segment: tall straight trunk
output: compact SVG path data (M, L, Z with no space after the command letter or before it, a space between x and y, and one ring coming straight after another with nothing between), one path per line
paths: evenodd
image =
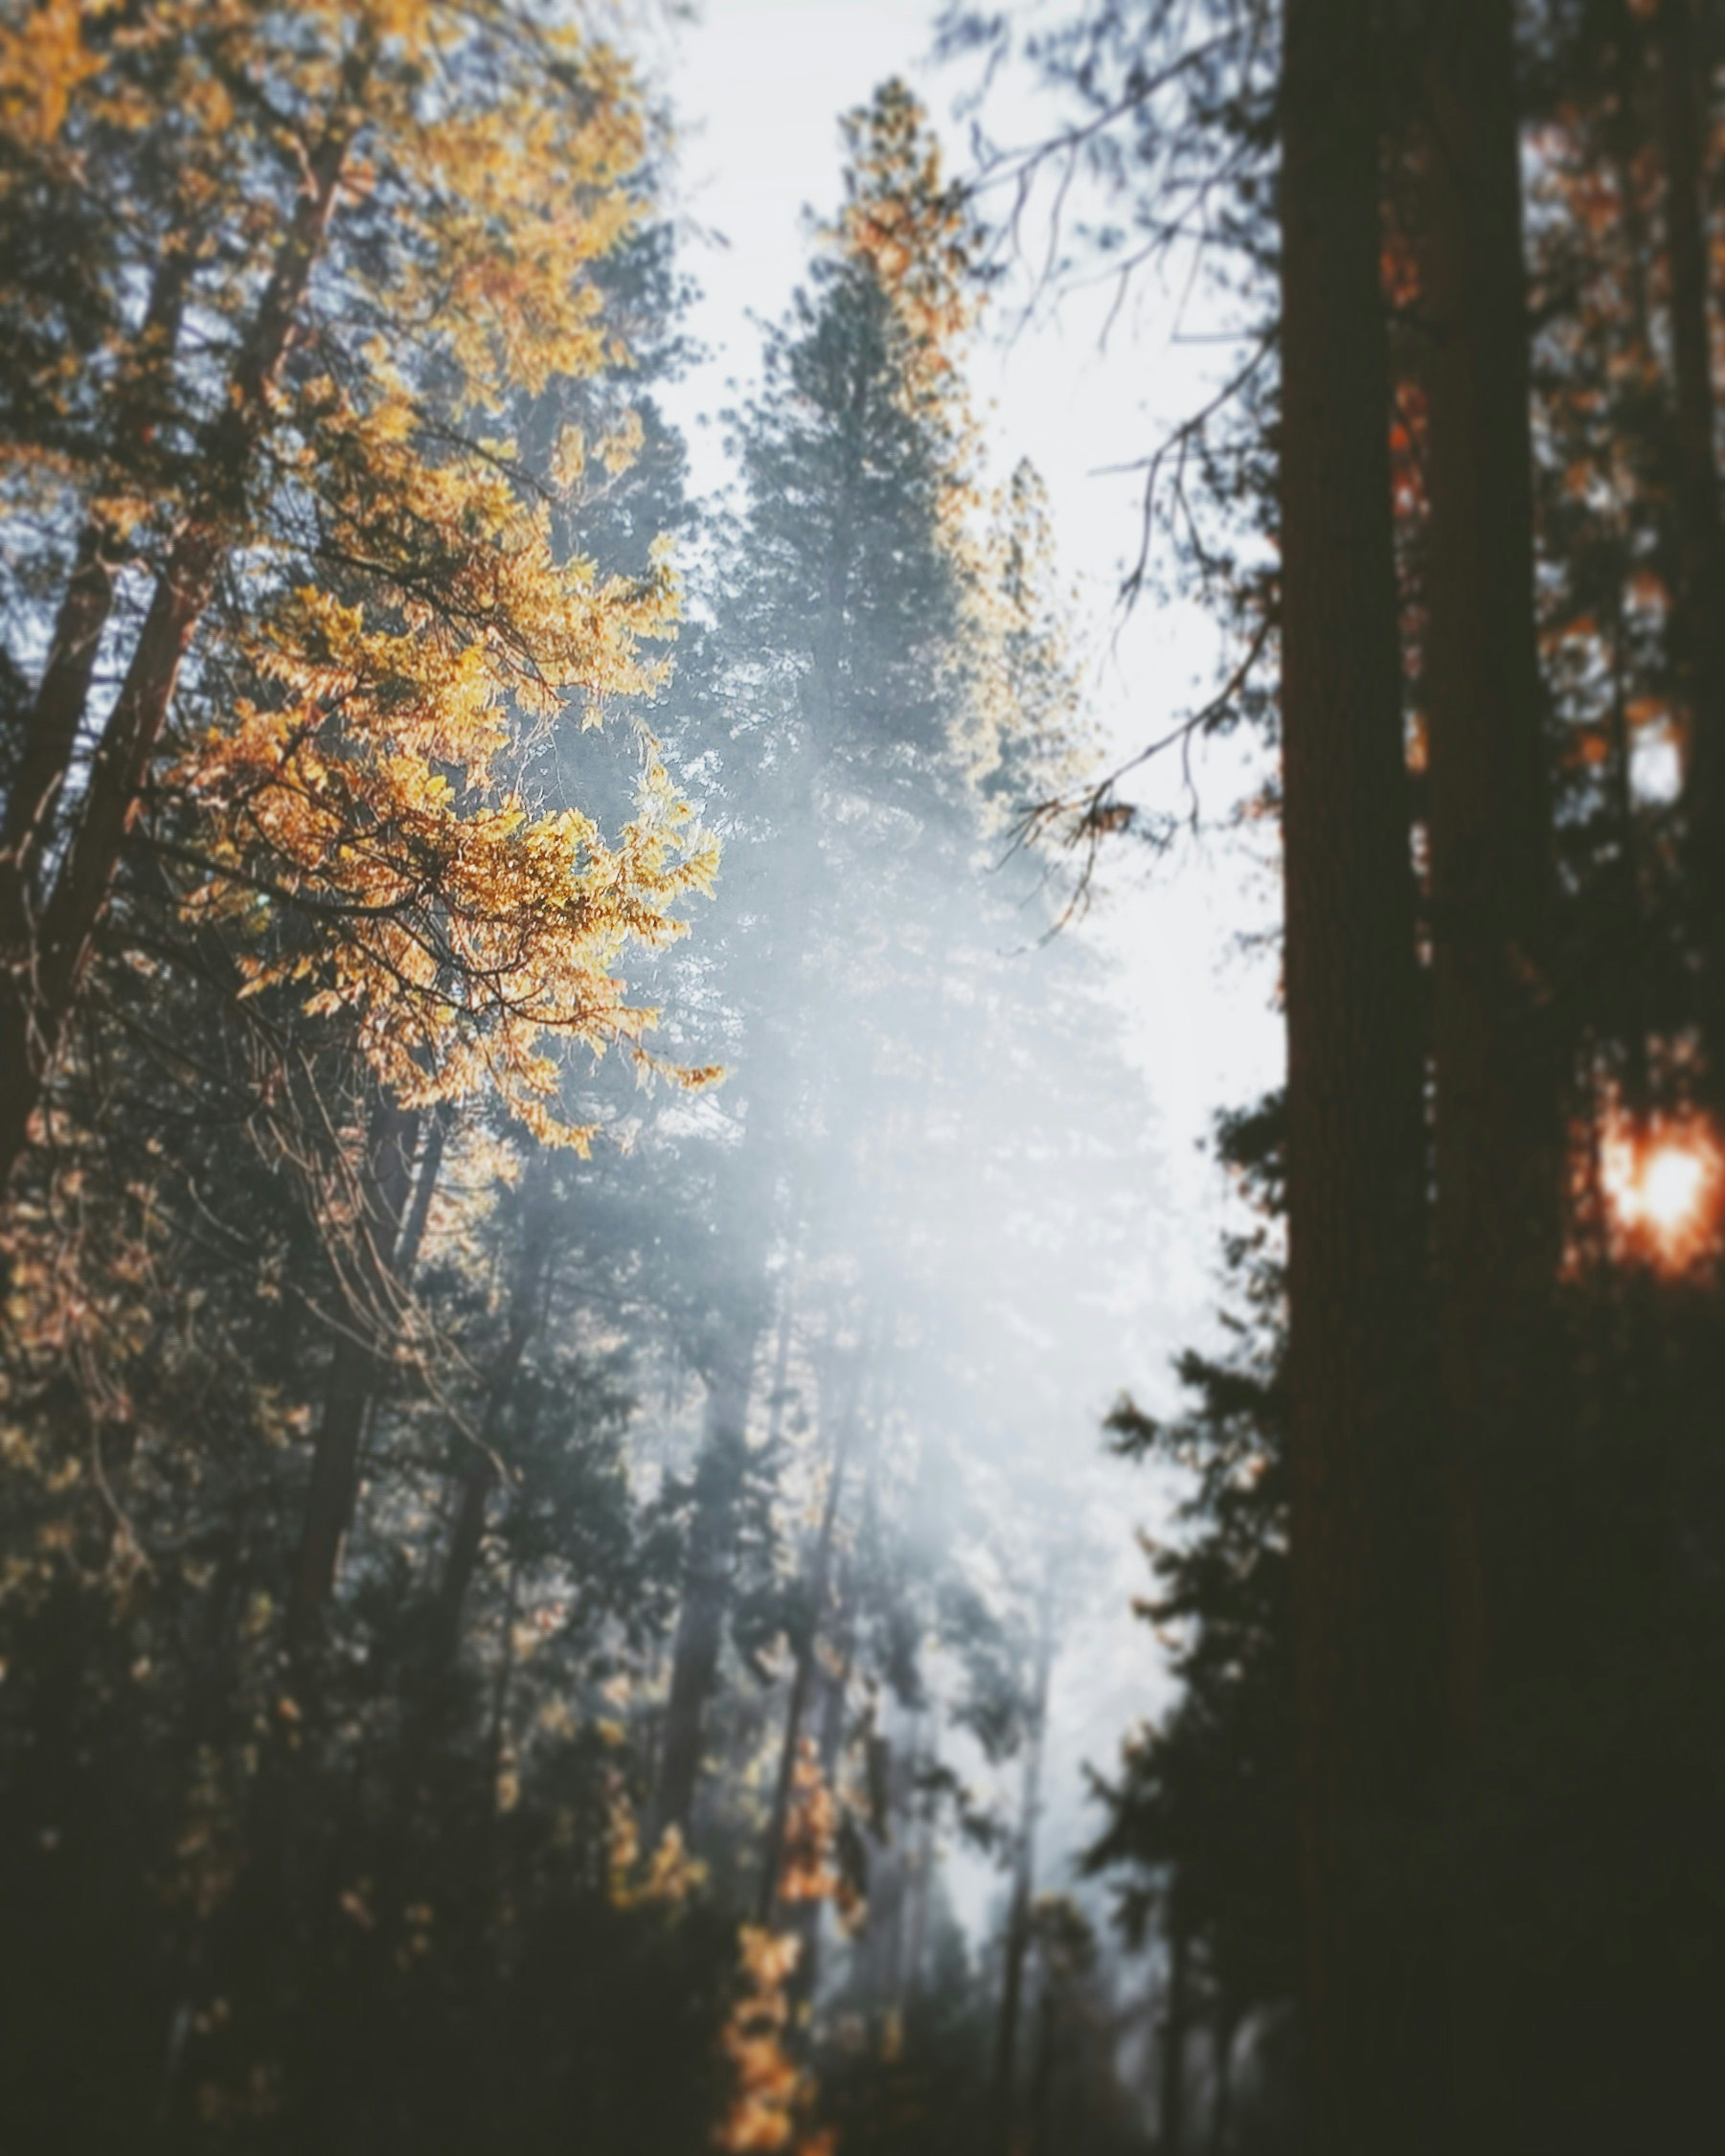
M832 1544L849 1457L855 1434L861 1377L859 1366L847 1373L845 1400L834 1435L828 1487L814 1547L807 1567L807 1603L804 1635L796 1642L795 1660L770 1815L764 1843L756 1920L767 1926L777 1906L796 1763L829 1591Z
M768 1270L775 1217L775 1180L784 1127L785 1106L769 1069L749 1107L739 1146L719 1187L720 1214L733 1253L733 1286L706 1369L707 1396L701 1448L695 1471L692 1504L653 1814L656 1831L688 1832L699 1778L706 1707L715 1686L731 1599L740 1492L747 1461L747 1426L758 1353L772 1305ZM801 923L791 933L793 969Z
M1230 2129L1232 2101L1234 2056L1238 2022L1231 2009L1221 2008L1216 2013L1212 2031L1212 2088L1209 2143L1211 2156L1225 2156Z
M1169 1963L1159 2036L1157 2156L1182 2156L1186 2136L1186 2050L1191 2018L1190 1992L1190 1935L1184 1916L1174 1906L1170 1893L1166 1914ZM1314 2136L1308 2143L1315 2156L1324 2148Z
M1029 2106L1031 2124L1029 2156L1053 2156L1054 2145L1051 2138L1053 2087L1058 2044L1058 1998L1053 1983L1046 1985L1040 2001L1038 2034L1033 2069Z
M657 1832L674 1828L687 1836L700 1772L706 1707L715 1684L731 1592L757 1328L749 1328L743 1337L731 1340L724 1361L709 1375L703 1443L694 1482L693 1508L675 1637L654 1814Z
M171 541L143 625L94 756L77 825L38 919L27 920L20 938L6 933L0 1010L0 1191L10 1178L77 999L155 747L170 710L182 663L214 595L255 445L267 422L270 393L297 331L305 298L335 209L373 49L368 33L352 47L329 122L306 166L303 192L238 358L226 404L203 446L197 501ZM39 802L64 779L43 770L30 781ZM79 727L60 718L55 734L69 756ZM94 653L87 634L80 649Z
M1701 1023L1710 1095L1716 1105L1725 1100L1725 536L1716 457L1709 268L1711 256L1704 206L1704 113L1711 75L1706 31L1691 0L1660 0L1654 28L1659 79L1659 125L1678 461L1677 506L1680 577L1675 651L1691 728L1686 791L1690 847L1688 873L1693 896L1702 971Z
M1002 1993L998 2012L992 2083L993 2147L1003 2153L1010 2147L1016 2090L1018 2031L1034 1887L1035 1834L1038 1822L1050 1682L1055 1646L1053 1577L1045 1580L1040 1602L1011 1892L1006 1930Z
M362 1438L376 1384L394 1286L393 1264L409 1193L418 1116L380 1093L369 1116L357 1178L353 1257L355 1276L345 1328L334 1346L290 1586L287 1618L289 1639L298 1646L314 1637L335 1580L341 1548L353 1515Z
M115 584L127 544L118 521L99 497L79 538L38 687L27 721L20 761L9 786L0 829L0 935L8 943L26 931L35 866L54 837L57 812L85 715L101 640L112 613ZM110 477L119 481L129 475L147 444L165 374L171 364L193 266L190 249L170 242L157 266L117 410Z
M924 1798L919 1831L914 1850L907 1852L908 1891L911 1898L903 1976L903 2003L909 2008L921 1995L926 1957L927 1927L938 1851L935 1804ZM938 1752L931 1742L924 1771L931 1773L938 1764ZM924 1775L919 1771L912 1786L919 1786Z
M443 1159L452 1114L449 1104L441 1102L431 1115L415 1172L413 1195L394 1258L394 1271L404 1287L412 1285L428 1225L430 1211Z
M1448 1713L1463 1884L1450 1912L1450 2145L1474 2151L1501 2136L1515 2072L1516 2018L1499 1984L1489 1895L1470 1891L1469 1823L1480 1815L1485 1733L1530 1648L1538 1615L1526 1581L1553 1485L1545 1449L1562 1406L1552 1304L1560 1249L1564 1160L1559 1061L1543 1000L1555 880L1535 635L1531 386L1511 0L1445 0L1427 9L1421 37L1420 296L1430 339L1426 359L1425 658L1432 930L1436 1300L1446 1534Z
M1445 0L1429 10L1423 42L1421 307L1431 334L1426 374L1428 820L1432 894L1437 1302L1450 1551L1450 1708L1464 1745L1478 1734L1490 1637L1509 1568L1491 1553L1502 1526L1484 1478L1499 1479L1551 1405L1551 1373L1539 1349L1558 1254L1561 1161L1558 1076L1542 1004L1554 876L1534 623L1530 363L1510 0Z
M483 1545L490 1496L498 1481L496 1446L510 1395L527 1349L542 1322L546 1284L553 1255L552 1220L542 1162L529 1174L533 1178L524 1195L526 1217L512 1279L505 1336L489 1372L482 1425L460 1477L450 1536L433 1614L431 1658L434 1670L449 1664L459 1646L462 1611Z
M1425 1578L1415 1540L1424 1257L1422 1083L1388 446L1390 401L1380 264L1379 96L1373 0L1285 0L1282 100L1281 531L1292 1525L1300 1774L1304 2040L1309 2146L1325 2156L1373 2156L1423 2147L1434 2105L1426 2060L1427 1961L1397 1906L1437 1712L1427 1693L1416 1605Z

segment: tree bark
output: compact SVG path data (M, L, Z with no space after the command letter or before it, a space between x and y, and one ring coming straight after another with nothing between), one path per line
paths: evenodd
M1531 393L1510 0L1446 0L1429 11L1422 56L1426 139L1422 147L1421 308L1430 332L1427 371L1425 649L1432 919L1438 1311L1450 1539L1450 1707L1464 1744L1478 1735L1494 1598L1506 1584L1482 1478L1498 1476L1552 1407L1551 1373L1539 1349L1557 1260L1562 1167L1558 1077L1544 1007L1554 870L1542 733L1543 695L1534 639Z
M829 1590L832 1543L850 1452L854 1440L859 1405L861 1373L859 1366L847 1373L847 1396L835 1434L827 1492L816 1540L807 1570L807 1600L805 1634L796 1642L794 1668L775 1783L774 1798L764 1843L756 1916L760 1926L770 1924L778 1900L795 1767Z
M1300 1771L1304 2026L1308 2145L1326 2156L1375 2156L1425 2146L1433 2107L1422 1956L1396 1904L1433 1725L1414 1609L1425 1577L1417 1544L1424 1248L1422 1086L1389 464L1390 381L1380 284L1379 102L1372 0L1286 0L1282 118L1282 402L1280 449L1292 1522Z
M526 1218L511 1288L506 1333L489 1375L482 1426L460 1479L455 1514L433 1617L431 1653L434 1670L451 1662L459 1645L462 1611L483 1545L490 1496L499 1479L495 1448L511 1388L529 1345L541 1323L546 1282L552 1256L552 1220L543 1183L524 1192Z
M1703 102L1709 79L1705 34L1691 0L1661 0L1655 24L1666 242L1678 463L1677 510L1680 583L1674 654L1689 717L1690 738L1686 785L1689 854L1701 967L1701 1023L1709 1093L1715 1106L1725 1101L1725 536L1716 457L1708 241L1704 211Z
M334 1348L291 1580L287 1617L289 1643L303 1648L315 1635L336 1578L341 1548L352 1517L361 1442L376 1382L394 1282L392 1265L408 1196L418 1116L379 1094L370 1116L358 1175L354 1249L356 1278L344 1329Z
M1046 1578L1041 1593L1011 1893L1006 1933L1002 1992L997 2020L992 2096L993 2147L1003 2155L1010 2148L1015 2099L1017 2046L1025 1965L1029 1948L1034 1876L1035 1836L1041 1803L1040 1795L1050 1681L1055 1649L1053 1579Z
M730 1597L757 1330L750 1328L745 1339L730 1342L730 1352L709 1380L702 1450L694 1483L693 1509L675 1638L654 1815L658 1833L674 1827L687 1837L700 1771L706 1706L715 1683Z
M1555 874L1535 632L1531 384L1511 0L1445 0L1426 10L1420 56L1420 306L1427 329L1425 633L1432 931L1436 1298L1446 1537L1448 1714L1461 1886L1450 1914L1451 2146L1464 2151L1490 2145L1514 2075L1512 2005L1493 1985L1492 1911L1470 1887L1468 1821L1475 1815L1491 1706L1525 1658L1535 1616L1523 1586L1552 1483L1546 1454L1563 1401L1552 1326L1565 1167L1557 1043L1545 1008Z
M95 754L77 827L37 922L27 922L20 942L7 935L0 1031L0 1191L9 1181L78 996L149 763L172 700L181 664L213 597L256 442L267 423L270 393L298 328L300 313L339 194L373 49L369 34L352 46L333 109L307 167L301 198L238 355L227 403L204 445L200 497L173 538L117 697ZM22 817L32 789L39 801L60 782L46 772L20 794ZM79 665L93 661L94 642L81 628ZM77 717L57 729L68 753L77 734Z
M85 715L101 640L112 612L115 579L123 561L125 540L99 499L75 547L73 563L25 734L23 752L0 818L0 934L9 947L27 938L34 872L54 836L58 806ZM173 354L193 267L189 250L170 243L157 268L131 360L131 378L121 396L112 458L97 492L132 475L154 420L161 376Z
M1160 2030L1156 2156L1182 2156L1185 2141L1186 2050L1190 2019L1189 1987L1190 1939L1185 1918L1173 1908L1171 1892L1165 1913L1169 1963ZM1316 2152L1323 2145L1314 2140L1310 2145Z

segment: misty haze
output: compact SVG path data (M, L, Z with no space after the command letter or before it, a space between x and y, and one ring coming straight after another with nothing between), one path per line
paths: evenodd
M1707 2146L1725 1980L1725 516L1720 486L1725 11L1713 0L0 0L0 2134L8 2156L1589 2156Z

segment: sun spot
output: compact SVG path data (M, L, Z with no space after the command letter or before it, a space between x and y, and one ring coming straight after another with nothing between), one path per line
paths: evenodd
M1696 1118L1644 1127L1624 1122L1608 1135L1601 1153L1601 1180L1614 1223L1627 1250L1673 1272L1694 1264L1717 1247L1722 1199L1725 1195L1725 1158L1710 1126Z

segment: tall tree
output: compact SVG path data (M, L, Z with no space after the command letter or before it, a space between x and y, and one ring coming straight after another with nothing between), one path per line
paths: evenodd
M965 697L965 566L954 540L965 496L965 419L956 349L973 312L971 228L946 182L923 114L900 84L890 84L848 123L847 203L788 329L767 347L768 392L738 422L749 536L722 602L720 716L759 755L762 780L734 826L737 853L760 849L733 880L720 932L729 928L739 1127L715 1173L736 1261L702 1353L709 1367L708 1421L691 1533L688 1587L672 1664L659 1804L662 1824L687 1826L698 1771L702 1717L717 1668L734 1564L735 1508L757 1356L772 1309L767 1267L783 1226L782 1187L795 1118L818 1115L831 1091L825 1052L841 1028L867 1033L872 1009L855 987L879 980L868 964L881 938L897 939L894 894L963 828L963 790L948 752ZM896 848L886 835L895 826L914 843Z
M1535 643L1530 329L1523 245L1516 54L1509 0L1462 0L1425 14L1420 49L1419 300L1422 327L1425 514L1421 584L1434 1091L1436 1308L1446 1494L1448 1700L1459 1784L1470 1788L1494 1670L1515 1660L1528 1615L1518 1584L1551 1460L1543 1441L1565 1412L1553 1327L1564 1165L1553 973L1555 884L1542 686ZM1480 2146L1489 2120L1490 2054L1506 2046L1499 2001L1486 2002L1480 1912L1461 1895L1452 1982L1457 2146Z
M1722 519L1717 452L1705 150L1711 120L1713 20L1693 0L1658 0L1654 21L1664 224L1676 428L1679 576L1676 659L1689 724L1688 816L1690 842L1687 868L1692 882L1702 988L1702 1030L1713 1099L1725 1095L1725 523Z
M47 655L8 785L0 896L8 1021L0 1033L0 1171L10 1176L69 1024L124 861L146 834L182 902L235 933L245 986L288 982L352 1012L366 1058L407 1105L501 1081L526 1122L546 1129L546 1032L632 1042L643 1025L614 982L622 943L670 932L663 912L684 847L673 793L649 757L640 814L614 849L576 811L533 815L517 783L527 724L651 682L640 641L666 630L675 607L669 564L601 582L590 562L555 555L549 500L521 468L512 441L483 433L510 388L599 370L616 357L588 269L627 233L643 140L641 112L615 55L501 1L474 10L167 8L135 37L87 11L72 17L73 81L51 130L19 117L6 184L17 209L94 197L117 362L95 368L52 425L70 336L45 337L29 288L4 294L10 355L24 379L6 415L39 506L25 604L64 561L58 619L33 624ZM198 212L190 230L130 214L162 198L158 169L178 155ZM195 306L201 335L171 346L172 318ZM173 445L169 470L134 450L139 436ZM121 529L129 579L108 573Z
M1482 1475L1501 1476L1540 1418L1556 1413L1553 1370L1538 1355L1558 1258L1562 1161L1552 999L1553 867L1541 684L1534 639L1532 418L1514 49L1509 0L1469 0L1427 14L1421 52L1419 309L1426 336L1424 464L1427 508L1421 589L1433 988L1437 1294L1450 1518L1451 1712L1464 1734L1479 1721L1492 1595L1510 1584L1512 1561L1487 1555Z
M1405 1862L1432 1736L1418 1636L1419 1373L1423 1366L1424 1142L1397 613L1392 549L1387 333L1379 284L1381 104L1376 17L1367 0L1287 0L1281 108L1282 405L1279 433L1282 765L1288 1095L1289 1374L1293 1570L1301 1742L1301 1859L1305 1899L1305 2034L1312 2143L1336 2156L1425 2145L1433 2112L1425 1948L1382 1881Z

